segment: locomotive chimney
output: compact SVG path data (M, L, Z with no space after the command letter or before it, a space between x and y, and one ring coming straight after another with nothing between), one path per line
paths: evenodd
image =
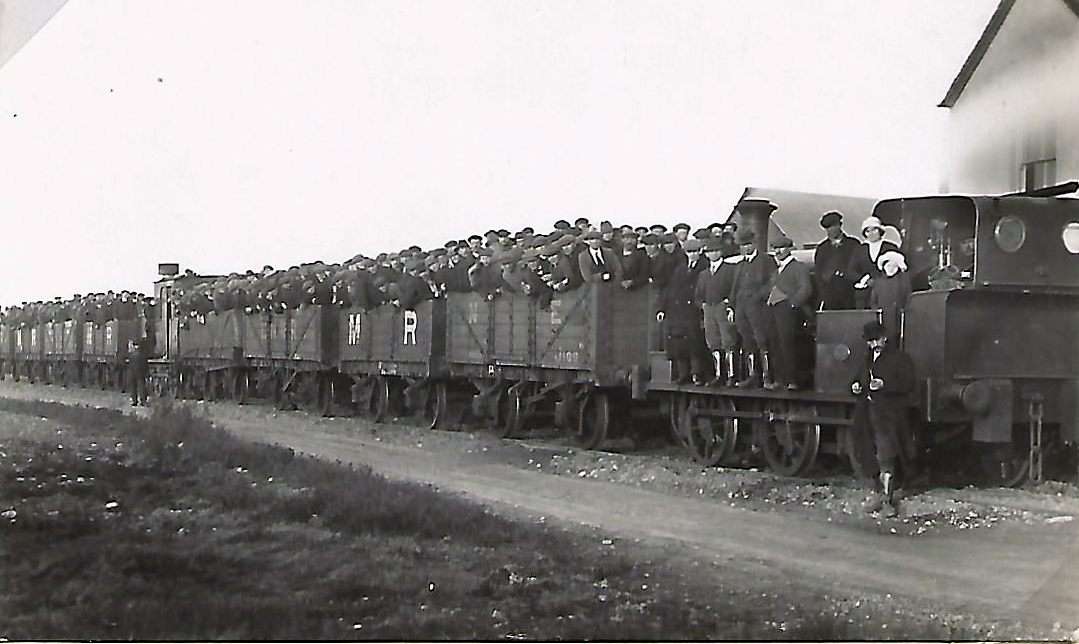
M778 207L768 200L759 198L744 198L738 204L737 209L740 215L742 225L750 227L755 233L758 253L768 254L768 235L770 215Z

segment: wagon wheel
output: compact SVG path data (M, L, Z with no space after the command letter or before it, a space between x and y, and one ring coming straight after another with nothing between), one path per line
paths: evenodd
M786 476L797 476L803 474L813 465L819 449L821 429L818 422L782 419L764 420L755 423L755 438L762 451L771 470ZM809 417L817 415L815 406L811 404L788 404L778 401L766 402L765 412L776 414L791 413Z
M231 386L230 397L240 405L244 405L247 401L250 390L250 373L245 369L237 369L230 381Z
M274 401L276 410L285 411L294 409L294 405L292 401L291 394L285 390L286 384L288 381L288 373L283 371L277 371L274 376Z
M430 419L429 429L441 429L445 427L448 421L448 394L446 382L440 381L429 386L425 402L424 416Z
M322 417L329 417L333 416L333 411L334 399L336 392L336 386L333 378L328 376L319 380L318 389L318 404L319 412Z
M385 422L393 411L392 406L392 397L391 384L388 378L384 376L378 376L373 386L373 405L374 413L373 422L378 423Z
M843 441L844 450L855 476L860 479L867 480L874 480L878 477L879 469L873 438L868 426L858 422L842 429L845 435Z
M682 420L683 427L681 433L685 439L685 445L690 455L696 462L709 467L713 466L732 453L738 438L739 428L739 419L735 418L713 417L697 414L698 404L702 405L702 409L712 409L728 411L735 411L735 405L730 399L693 397L700 400L695 400L689 404Z
M503 438L510 438L518 435L523 428L527 411L524 399L525 393L522 389L522 383L510 387L500 395L498 419L495 425L496 434Z
M610 428L611 413L609 395L600 391L592 391L586 395L581 404L576 439L580 446L586 449L595 449L604 441Z

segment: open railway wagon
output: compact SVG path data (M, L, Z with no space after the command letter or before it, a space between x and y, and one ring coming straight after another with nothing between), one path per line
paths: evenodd
M142 336L145 328L145 322L141 317L133 320L112 320L102 323L96 323L91 320L86 320L78 327L81 338L81 355L79 381L83 386L122 389L126 387L126 364L134 342Z
M647 364L650 303L649 288L626 290L612 283L596 283L554 296L546 309L536 300L520 294L503 294L489 301L477 293L449 293L446 306L446 368L451 380L447 398L452 418L463 404L475 416L482 418L504 436L512 436L530 423L544 421L574 431L583 447L593 448L631 426L633 418L646 418L643 408L633 413L634 401L643 406L645 370Z
M447 418L447 388L445 362L446 299L439 298L422 302L413 309L404 309L387 303L367 310L359 307L338 309L337 375L329 377L322 387L321 398L324 414L330 414L334 403L347 401L378 423L406 411L429 418L432 429L444 425Z
M0 323L0 380L4 380L7 376L12 375L12 371L14 360L12 330L9 325Z
M268 391L280 409L319 404L328 396L332 396L332 375L337 364L338 340L338 306L305 304L297 308L266 314L248 314L245 341L242 351L244 358L234 399L241 400L246 398L246 391L263 395Z
M18 380L24 378L33 383L44 378L44 364L43 344L44 325L37 323L31 323L22 325L14 330L13 335L14 346L13 351L14 361L13 368L14 378Z
M59 321L51 321L43 324L44 331L43 340L44 378L46 382L66 385L79 382L80 377L83 346L81 330L82 323L73 319Z

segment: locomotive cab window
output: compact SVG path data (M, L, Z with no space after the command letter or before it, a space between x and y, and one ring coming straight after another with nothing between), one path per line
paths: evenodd
M1079 222L1069 222L1064 227L1062 233L1062 240L1067 251L1073 254L1079 254Z

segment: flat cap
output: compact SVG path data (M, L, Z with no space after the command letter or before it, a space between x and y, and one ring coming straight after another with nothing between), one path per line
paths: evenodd
M699 252L702 250L703 244L700 240L696 239L690 239L683 243L683 250L688 253L691 252Z
M736 234L736 242L740 245L756 243L756 235L752 229L740 229Z
M771 241L771 246L774 248L789 247L793 247L793 242L790 238L785 235L781 234Z
M681 222L674 225L672 229L673 231L677 231L681 229L687 231L691 230L690 224L685 223Z
M836 211L829 211L823 215L820 221L820 226L823 228L828 228L842 223L842 214Z

